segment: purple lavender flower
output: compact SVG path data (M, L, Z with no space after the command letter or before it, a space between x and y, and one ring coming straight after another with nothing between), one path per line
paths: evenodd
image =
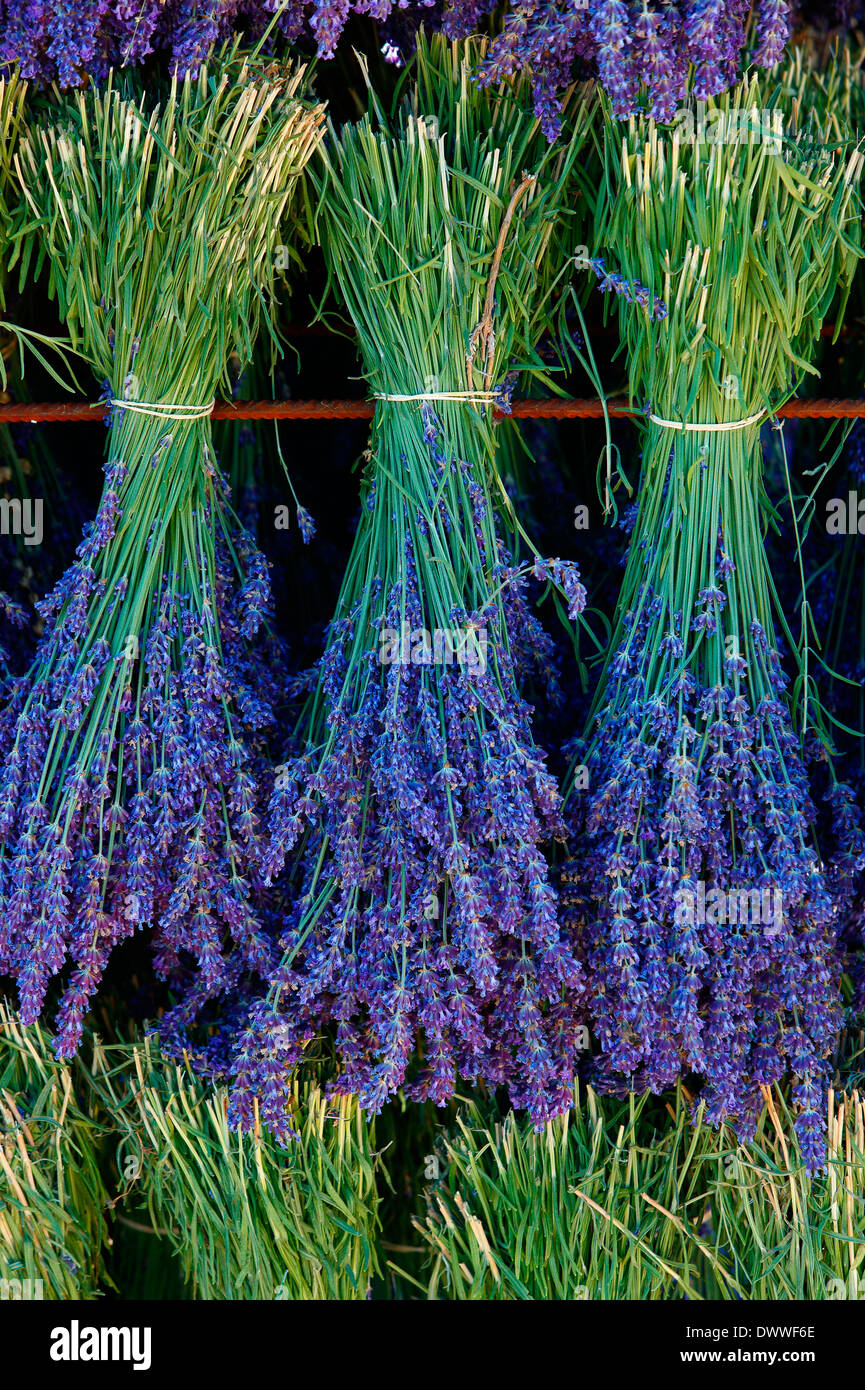
M655 321L662 321L668 314L667 307L660 298L653 297L648 289L637 282L629 282L620 274L607 269L603 258L597 257L589 260L588 265L599 281L598 288L601 293L613 293L625 301L641 308Z
M264 1121L286 1136L286 1070L323 1028L334 1035L342 1067L337 1088L357 1093L365 1109L377 1110L397 1087L444 1105L462 1075L508 1086L514 1103L528 1107L538 1125L566 1105L579 1051L580 972L558 924L556 901L542 844L561 833L558 790L531 735L531 712L518 691L516 661L545 663L549 656L523 593L527 567L512 566L495 533L496 512L484 468L455 460L450 442L455 406L411 412L417 439L414 467L375 470L376 508L363 507L351 570L361 580L343 596L303 719L301 750L289 756L275 780L266 825L266 871L292 903L281 939L282 963L270 976L270 1008L255 1008L236 1048L232 1121L249 1123L251 1095L258 1096ZM417 545L438 554L476 553L469 580L475 599L458 592L445 613L419 576ZM572 562L537 559L534 577L559 587L576 617L586 594ZM391 515L401 515L406 538L396 572L390 557ZM498 555L492 590L480 606L486 555Z
M769 68L779 62L783 55L790 32L790 0L761 0L756 33L757 42L753 57L756 65Z
M659 120L670 121L684 95L689 62L695 64L694 91L698 98L716 94L737 81L745 52L745 24L751 7L747 0L635 0L593 0L577 7L563 0L515 0L479 74L485 83L529 71L533 77L535 112L549 138L555 138L561 125L561 96L577 71L593 62L618 116L630 116L645 103ZM90 1L73 5L67 0L5 0L2 11L5 22L0 38L0 61L20 62L23 77L70 86L105 74L109 66L138 64L153 53L166 53L174 71L196 73L213 47L239 31L256 40L273 20L273 7L265 0L217 0L206 6L191 0ZM477 31L493 0L414 0L292 0L278 13L278 31L291 42L310 32L323 59L332 58L351 14L371 17L380 25L384 60L399 64L411 54L418 27L443 28L448 37L463 38ZM781 57L791 26L788 0L761 0L752 62L770 67ZM841 4L836 22L853 23L853 2Z
M596 58L601 82L611 99L614 115L625 116L633 111L638 85L634 73L630 51L633 43L628 5L622 0L601 0L594 6L589 26L589 32L596 45Z
M304 544L310 544L315 535L316 531L315 523L312 517L305 507L298 505L297 510L297 520Z

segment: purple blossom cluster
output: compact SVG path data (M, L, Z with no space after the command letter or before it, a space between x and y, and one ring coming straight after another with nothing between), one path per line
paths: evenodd
M368 16L381 23L384 59L398 63L412 50L418 26L439 27L441 0L330 0L214 0L206 5L197 0L0 0L0 63L19 64L22 76L30 80L58 83L63 88L79 86L88 78L103 79L111 67L135 66L155 55L165 55L173 71L196 74L212 48L241 33L250 44L268 33L270 41L312 39L320 57L331 59L350 15Z
M784 0L678 0L594 0L578 7L562 1L517 0L505 20L502 33L493 40L483 72L483 81L494 81L525 68L533 76L535 111L551 139L558 133L561 121L560 95L572 80L575 63L591 63L610 98L615 116L626 117L644 109L660 121L670 121L690 89L699 100L717 95L733 85L749 62L766 68L775 64L783 52L791 29L791 5ZM455 35L467 31L447 14L443 26ZM752 42L748 42L747 23L750 15L757 17ZM475 23L480 7L476 7L471 21Z
M178 1027L211 1000L233 989L246 971L264 972L272 963L271 944L252 899L263 878L258 870L266 730L274 721L279 653L255 639L270 602L266 564L245 535L232 526L219 476L202 470L185 500L198 546L180 571L171 567L183 519L176 512L155 522L133 488L142 467L150 474L162 423L136 424L143 451L135 461L124 446L122 418L111 433L119 454L108 462L100 510L80 541L75 562L39 607L44 629L30 671L7 681L0 725L0 970L16 980L24 1023L39 1017L51 979L65 972L55 1035L59 1056L71 1056L80 1041L83 1018L114 946L137 931L151 927L155 968L183 1000L168 1027ZM202 427L175 424L175 444L183 431Z
M610 293L614 294L626 302L643 309L652 321L659 322L666 318L668 313L667 307L661 299L653 298L648 288L638 283L630 282L619 273L608 270L603 258L597 257L589 260L588 265L598 280L598 290L605 294Z
M749 1133L763 1103L762 1088L792 1074L802 1152L812 1167L822 1167L825 1155L825 1089L842 1012L840 979L846 956L841 934L865 867L865 840L850 790L834 782L828 795L835 850L829 863L820 858L813 838L814 808L806 762L791 724L784 671L772 637L753 619L740 649L724 625L734 559L719 545L715 584L698 592L689 618L645 585L622 622L619 641L609 664L587 758L592 784L577 817L583 850L563 874L563 914L582 951L593 1028L601 1048L598 1073L600 1084L661 1092L686 1071L701 1075L707 1119ZM723 678L710 684L707 643L724 638ZM737 905L730 913L693 910L714 892ZM753 919L754 894L782 904L782 911Z
M231 1116L242 1127L252 1123L254 1098L274 1133L287 1135L289 1070L312 1039L330 1030L342 1065L336 1088L359 1095L362 1106L374 1112L403 1084L411 1096L445 1104L461 1078L503 1087L539 1126L569 1104L580 1044L582 973L559 922L544 844L562 837L559 791L532 734L532 711L519 691L530 667L541 679L552 672L549 643L524 592L530 576L560 587L576 619L587 597L572 562L537 559L530 568L513 565L495 532L493 505L483 465L458 460L444 441L430 407L413 414L420 452L396 486L386 465L372 477L348 571L366 578L344 595L307 701L301 745L276 778L266 824L268 879L287 876L288 915L267 999L256 1003L236 1051ZM478 559L467 592L449 594L448 625L484 639L484 663L382 662L380 638L385 629L431 629L436 598L419 553L457 556L476 546ZM393 521L405 530L398 573L383 578L380 546ZM402 490L418 488L416 526ZM486 602L477 603L486 564L492 571Z
M687 92L689 72L693 68L692 90L699 99L718 94L734 83L747 61L767 68L780 60L791 29L791 5L788 0L647 0L593 0L578 6L563 0L515 0L482 68L482 81L493 82L526 69L533 75L535 110L551 139L560 126L560 96L581 64L596 72L620 117L646 108L660 120L670 121ZM399 63L409 56L420 23L459 39L476 32L495 5L489 0L288 0L280 7L263 0L218 0L209 6L185 0L0 0L0 63L19 63L23 77L75 87L89 76L101 79L111 67L138 64L152 54L166 54L174 70L196 72L212 47L239 32L255 41L274 23L276 34L291 43L310 35L320 57L331 59L351 14L370 17L380 25L384 59ZM838 23L852 23L852 0L838 3ZM756 17L749 47L746 28L751 13Z
M264 0L217 0L205 5L197 0L0 0L0 63L19 64L22 77L46 83L55 81L62 87L77 87L89 77L102 80L112 66L132 66L155 54L166 53L174 71L196 73L212 47L241 32L254 41L275 21L277 34L292 42L303 30L310 5L303 0L289 0L277 7ZM333 7L322 6L322 15Z

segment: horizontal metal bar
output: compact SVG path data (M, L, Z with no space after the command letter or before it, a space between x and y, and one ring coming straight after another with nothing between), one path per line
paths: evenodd
M216 402L211 418L215 420L357 420L373 418L375 403L367 400L290 400L286 401L262 401ZM95 421L104 417L108 408L103 402L60 402L54 403L0 404L0 424ZM512 404L513 418L530 419L603 418L603 403L597 398L516 399ZM865 399L803 399L789 402L776 411L781 418L865 418ZM625 399L620 398L607 402L608 412L613 415L637 417L642 413L630 407Z

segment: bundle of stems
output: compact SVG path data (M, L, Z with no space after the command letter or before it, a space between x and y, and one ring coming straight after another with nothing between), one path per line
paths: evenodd
M175 80L156 96L142 95L121 79L59 102L23 142L15 164L27 205L16 227L23 241L37 221L50 267L50 286L75 347L94 367L112 404L104 489L97 516L84 532L75 562L40 607L45 629L29 673L9 684L0 733L3 767L0 791L0 968L15 976L25 1023L38 1017L49 981L71 963L60 1003L56 1041L60 1056L75 1052L86 1008L116 942L151 925L156 968L182 995L176 1026L214 994L270 959L257 904L259 842L257 801L279 671L269 638L254 644L269 602L267 564L235 522L214 457L207 414L233 353L249 361L259 327L271 325L267 306L284 215L322 131L323 111L305 98L305 72L245 55L234 46L193 79Z
M540 1120L568 1101L576 1048L567 999L582 984L560 926L542 843L559 833L558 790L535 741L520 679L547 657L547 646L524 590L527 570L561 587L574 620L586 599L574 565L541 558L523 537L496 469L492 405L512 369L543 374L534 346L553 320L576 158L588 119L585 103L575 103L568 144L550 148L533 114L526 82L482 90L470 78L479 47L421 38L407 87L389 115L379 109L332 137L319 181L320 234L330 275L356 327L365 376L377 404L362 494L361 518L333 622L271 804L272 876L285 868L293 900L280 965L237 1048L233 1117L248 1126L255 1095L268 1125L285 1132L284 1071L319 1029L333 1025L343 1069L336 1085L375 1112L412 1071L412 1095L445 1103L459 1074L500 1082Z
M232 1134L228 1127L226 1090L204 1085L186 1062L176 1065L163 1058L149 1037L144 1043L95 1045L90 1080L98 1101L114 1124L119 1175L132 1174L124 1186L123 1210L148 1212L152 1228L171 1245L198 1300L272 1300L365 1299L378 1268L377 1237L381 1159L375 1151L375 1132L351 1098L328 1100L310 1070L292 1079L290 1101L298 1142L287 1149L279 1149L257 1124L252 1135Z
M851 124L860 124L865 110L862 103L865 92L865 48L851 40L843 41L837 36L830 44L816 44L807 42L794 45L774 71L773 76L784 89L786 97L798 103L804 112L816 107L822 121L827 122L837 138L841 139Z
M456 1125L444 1140L439 1180L427 1186L425 1216L416 1226L432 1257L428 1278L428 1297L460 1300L535 1300L702 1299L708 1269L714 1273L717 1298L741 1297L741 1289L702 1228L706 1204L704 1176L694 1159L703 1139L703 1129L689 1125L685 1103L678 1105L671 1124L651 1120L648 1096L622 1102L598 1097L590 1087L575 1086L571 1108L536 1134L512 1112L499 1118L491 1106L470 1102L460 1107Z
M455 1124L437 1147L439 1177L426 1187L424 1216L415 1223L432 1259L419 1281L429 1297L463 1300L661 1299L716 1300L861 1300L865 1254L865 1105L856 1090L843 1096L828 1092L827 1174L810 1176L798 1146L791 1117L779 1090L768 1090L752 1141L740 1145L731 1130L707 1125L702 1109L680 1085L665 1108L643 1096L621 1101L599 1096L589 1087L575 1089L573 1109L536 1135L511 1112L502 1117L489 1102L461 1104Z
M728 1269L741 1285L748 1300L862 1301L865 1263L865 1101L855 1088L845 1095L828 1089L825 1174L809 1172L796 1137L793 1119L781 1093L766 1089L766 1105L751 1143L743 1146L730 1143L726 1152L715 1153L709 1143L703 1143L701 1161L714 1236Z
M106 1208L108 1197L100 1172L100 1154L106 1128L92 1118L78 1093L78 1078L69 1066L54 1059L49 1035L40 1027L25 1029L4 999L0 999L0 1299L76 1299L96 1297L102 1272L103 1250L107 1237Z
M808 650L808 611L795 638L777 603L763 545L768 509L762 485L760 425L799 375L812 371L809 357L838 284L848 287L859 252L859 150L811 122L799 125L788 99L755 79L709 105L705 125L669 131L649 121L607 124L605 180L598 206L597 234L628 279L639 279L669 307L659 325L631 312L620 315L633 401L646 404L638 510L613 633L586 736L591 785L583 810L588 853L569 873L570 918L582 935L589 972L592 1018L608 1083L662 1091L684 1071L703 1075L707 1119L753 1125L765 1086L792 1072L801 1147L815 1166L825 1159L825 1072L840 1018L838 925L862 862L863 843L849 789L833 782L829 793L838 854L825 863L813 839L813 810L803 746L821 723ZM779 656L776 619L797 669L792 691Z

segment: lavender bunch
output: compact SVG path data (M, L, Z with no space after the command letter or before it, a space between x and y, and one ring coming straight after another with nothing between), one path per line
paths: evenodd
M531 349L552 312L552 284L560 273L558 226L571 197L571 171L586 121L578 108L567 148L551 150L531 113L526 82L482 92L470 78L482 49L422 38L407 95L393 117L378 112L333 136L320 191L320 230L329 270L357 329L365 375L378 401L362 495L362 516L323 656L311 676L293 750L276 781L268 819L270 876L285 872L291 907L268 997L256 1006L236 1049L231 1116L242 1127L254 1122L254 1098L275 1134L289 1134L288 1071L317 1032L331 1030L343 1069L335 1085L373 1112L406 1080L411 1095L445 1104L461 1076L505 1085L539 1124L568 1103L579 1039L572 1002L582 989L582 975L561 929L543 845L561 834L558 788L532 735L532 711L521 694L521 679L546 663L549 649L525 589L530 576L559 585L576 620L586 599L574 565L532 554L522 565L514 552L515 521L496 469L492 405L513 362L539 370Z
M0 64L18 65L21 75L40 84L56 83L62 88L74 88L94 79L103 83L112 67L137 66L153 54L166 53L173 73L196 75L213 50L241 31L250 42L258 39L270 26L290 40L296 38L304 23L304 3L284 3L274 20L274 7L265 0L215 0L207 5L194 0L75 0L75 4L51 0L0 0Z
M183 994L180 1018L269 959L267 937L256 914L259 790L274 692L264 650L254 642L268 606L267 565L234 521L213 455L208 412L218 385L227 385L230 353L249 360L273 279L280 224L306 160L319 142L323 112L304 98L304 71L268 66L233 50L195 80L173 81L159 103L115 84L71 98L57 109L50 127L30 132L15 163L29 210L39 221L50 266L50 286L75 346L93 365L113 403L102 500L70 567L40 608L45 628L31 669L8 685L0 726L3 771L0 786L0 968L17 980L23 1022L38 1017L50 981L66 968L55 1039L60 1056L75 1052L85 1011L115 944L150 926L157 970Z
M848 282L859 251L858 151L833 147L816 128L797 130L782 102L783 139L766 140L756 111L771 110L777 99L754 79L710 106L727 129L750 132L749 138L711 142L663 132L653 122L609 123L605 180L596 232L630 279L638 279L663 299L670 313L659 325L621 311L633 399L647 402L638 511L614 631L587 735L591 787L579 818L588 846L566 875L569 919L583 941L593 1023L607 1080L660 1091L688 1070L702 1075L708 1118L749 1128L761 1103L761 1088L792 1074L801 1146L813 1167L823 1163L826 1077L841 1012L839 926L863 860L863 838L849 790L833 782L829 792L838 852L830 863L816 845L806 751L817 708L813 679L777 604L763 544L767 513L761 478L760 425L771 405L790 391L791 373L811 371L808 360L838 283ZM792 691L779 654L776 619L798 666Z
M772 67L783 53L790 31L790 4L785 0L659 0L591 0L585 5L571 5L562 0L516 0L489 52L483 79L494 81L521 68L532 73L535 109L549 135L554 138L561 125L561 95L570 82L575 63L591 61L618 117L626 117L646 108L657 120L669 122L690 90L700 100L719 94L737 81L745 65ZM477 21L478 12L488 7L475 3L455 6L445 15L445 32L460 33Z
M314 41L320 56L330 58L352 12L392 23L385 27L384 55L392 61L396 52L389 30L403 38L423 18L430 20L437 0L417 0L410 15L415 24L400 24L405 7L386 0L259 0L213 0L205 5L197 0L75 0L75 4L52 0L0 0L0 64L18 65L22 76L43 84L57 83L61 88L75 88L92 79L103 82L112 68L139 65L153 55L165 56L173 74L195 76L214 50L239 34L249 46L265 36L272 42L278 39L292 43L303 36Z
M670 121L690 86L699 98L718 94L735 82L748 62L771 68L781 57L791 30L790 0L611 0L572 4L565 0L515 0L483 63L483 81L496 82L522 71L531 73L535 111L552 139L560 129L563 95L572 81L575 64L592 64L620 117L647 107L658 120ZM304 36L314 40L319 57L332 58L351 15L370 16L380 26L384 59L399 64L410 56L420 23L429 28L441 26L448 37L461 39L475 33L496 6L493 0L286 0L276 7L267 0L221 0L208 6L187 0L86 0L72 6L38 0L0 0L0 63L19 64L22 76L71 88L91 77L103 80L110 67L137 64L153 53L165 53L174 73L196 72L213 47L241 31L250 42L268 32L292 43ZM851 0L836 0L837 23L851 23L855 7Z

